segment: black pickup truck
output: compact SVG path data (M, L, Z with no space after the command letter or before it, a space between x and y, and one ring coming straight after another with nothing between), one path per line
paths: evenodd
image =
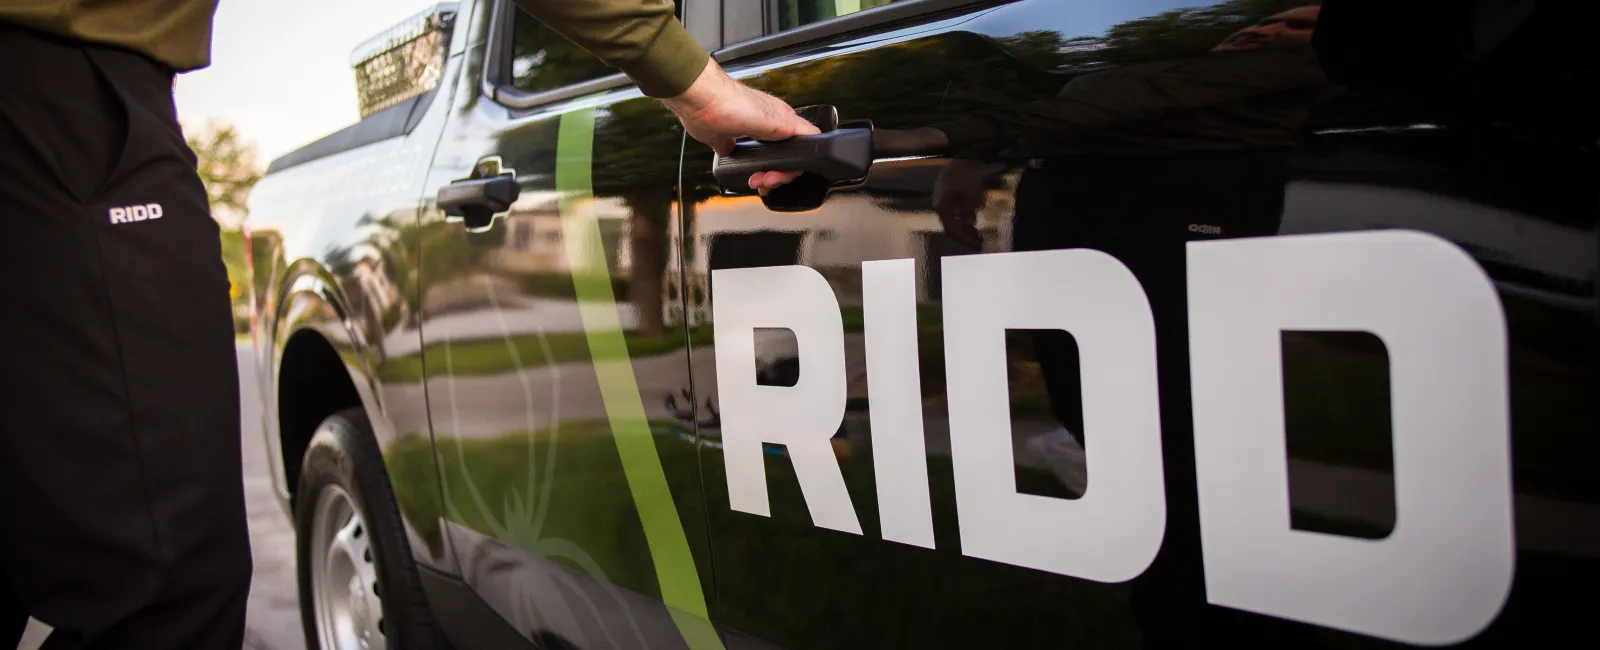
M778 143L746 141L727 159L689 138L661 104L504 0L466 0L433 8L362 46L354 60L364 119L274 162L249 201L252 330L276 491L297 528L301 609L312 648L969 648L1306 647L1596 647L1600 629L1600 307L1596 291L1600 67L1587 43L1596 3L1543 0L1011 0L678 0L681 20L732 74L803 109L825 133ZM751 194L742 174L762 165L807 173L767 197Z

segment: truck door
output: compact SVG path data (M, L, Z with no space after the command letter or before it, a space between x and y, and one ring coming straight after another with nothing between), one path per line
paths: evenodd
M421 227L424 370L442 485L441 519L466 581L490 608L538 647L718 647L707 618L710 565L692 423L678 417L688 406L686 339L703 333L686 331L667 257L676 204L682 131L661 103L644 97L622 77L516 8L509 0L492 0L493 16L486 42L472 44L482 84L461 93L433 163ZM510 187L520 191L509 209L491 204Z
M708 147L686 144L683 256L690 328L714 325L715 341L693 344L719 623L730 629L730 647L1189 647L1212 639L1254 647L1518 646L1536 638L1584 638L1600 556L1600 486L1587 466L1600 430L1594 187L1592 69L1561 60L1482 73L1397 65L1375 83L1346 86L1327 78L1312 42L1322 11L1310 1L1030 0L1010 2L724 1L725 67L815 116L838 115L835 143L870 125L877 158L865 178L849 178L850 153L820 140L746 146L804 161L811 173L765 199L741 191L745 178L716 176ZM1340 13L1343 44L1385 36L1422 47L1442 42L1455 16L1353 20ZM921 153L933 126L939 155Z

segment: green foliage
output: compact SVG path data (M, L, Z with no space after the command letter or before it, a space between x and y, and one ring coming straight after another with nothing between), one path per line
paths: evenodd
M1012 54L1032 65L1062 72L1082 73L1108 66L1127 65L1199 56L1209 51L1233 33L1268 16L1312 3L1305 0L1231 0L1214 5L1178 9L1114 25L1103 36L1086 36L1067 39L1055 31L1029 31L998 39Z
M1101 49L1091 54L1105 64L1121 65L1197 56L1204 54L1235 32L1265 17L1293 8L1313 3L1303 0L1230 0L1215 5L1175 10L1115 25L1100 41Z
M433 448L432 440L424 433L412 433L400 436L393 441L384 455L386 468L397 503L405 519L415 530L433 556L443 552L443 536L439 523L443 507L438 489L438 475L432 454Z
M245 142L236 126L226 123L210 122L203 128L187 137L187 143L197 156L198 161L197 170L205 186L213 213L221 220L237 223L244 214L249 193L262 176L262 169L257 162L257 154L252 144Z
M248 284L251 273L246 263L245 246L245 239L242 229L234 228L223 228L220 233L222 255L230 285L230 297L234 310L234 325L236 334L242 334L249 331L248 311L249 289Z
M658 202L663 208L651 211L665 214L676 190L683 133L676 117L659 102L648 98L625 101L611 106L597 117L595 130L594 165L594 193L599 197L635 195L634 203Z
M187 143L197 156L197 171L205 187L212 214L221 224L221 250L230 283L230 297L234 306L235 331L240 332L248 331L248 280L250 276L244 248L245 240L240 226L243 222L249 192L262 176L254 147L243 139L236 127L227 123L211 122L187 137Z

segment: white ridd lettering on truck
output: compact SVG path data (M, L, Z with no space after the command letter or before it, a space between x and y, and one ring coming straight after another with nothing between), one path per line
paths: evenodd
M1139 576L1153 562L1164 535L1165 516L1154 325L1148 300L1134 275L1112 256L1090 249L952 257L943 260L945 348L953 467L961 545L966 555L1103 582L1122 582ZM1086 462L1092 469L1094 485L1075 501L1016 492L1005 339L1007 329L1058 329L1072 333L1080 349L1084 418ZM1048 295L1037 291L1039 281L1049 282ZM915 329L900 335L916 337Z
M864 333L869 392L874 401L868 413L873 434L874 467L883 539L928 548L936 547L926 462L902 462L907 458L926 458L916 328L915 262L911 260L870 261L862 264Z
M1188 251L1191 370L1203 554L1208 598L1213 603L1417 644L1448 645L1473 637L1497 616L1508 594L1514 570L1507 350L1504 316L1493 285L1467 253L1443 239L1421 233L1392 231L1190 243ZM1280 334L1284 330L1366 331L1385 344L1390 363L1396 521L1392 534L1381 540L1365 540L1290 529Z
M1188 248L1191 369L1204 569L1210 603L1416 644L1447 644L1473 637L1499 615L1514 574L1505 324L1494 286L1470 257L1445 240L1418 232L1379 232L1194 242ZM971 556L1107 583L1131 580L1147 569L1165 532L1153 321L1143 288L1119 260L1092 250L1060 250L946 258L943 263L945 338L953 468L962 550ZM727 479L732 510L769 516L761 443L785 444L813 520L820 527L862 534L829 439L842 421L846 401L844 340L840 309L824 277L808 267L791 266L713 271L713 313ZM1392 535L1378 541L1296 530L1290 527L1280 342L1284 330L1363 331L1383 340L1391 363L1396 523ZM910 260L863 264L868 382L880 511L885 540L933 547L920 407L909 403L917 393L914 298ZM1004 361L1005 329L1066 329L1079 342L1090 489L1075 502L1016 492ZM754 330L786 327L796 335L802 372L794 388L756 385Z
M843 418L847 400L842 316L830 286L822 276L810 268L793 266L714 271L714 325L717 334L716 363L722 402L736 407L722 412L723 431L741 431L743 435L726 436L723 442L731 509L770 517L762 442L785 445L815 525L860 535L862 531L830 442ZM754 334L756 328L788 328L795 334L804 370L794 387L757 386Z

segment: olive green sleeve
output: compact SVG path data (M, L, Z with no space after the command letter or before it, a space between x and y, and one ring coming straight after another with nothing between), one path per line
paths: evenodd
M550 28L631 78L646 95L660 98L676 96L688 88L706 66L710 56L693 39L674 15L674 3L670 0L516 0L516 4Z

